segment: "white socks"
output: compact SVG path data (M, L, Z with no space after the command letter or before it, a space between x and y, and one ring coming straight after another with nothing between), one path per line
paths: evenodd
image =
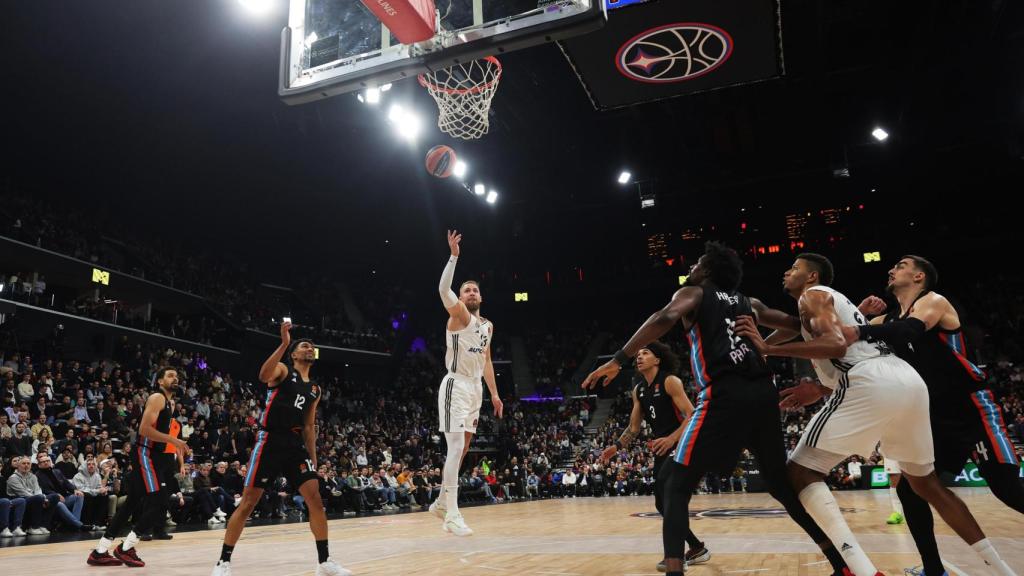
M831 492L824 482L819 481L809 485L800 492L798 497L808 513L828 536L835 547L840 553L855 576L875 576L878 571L865 554L843 518L840 510Z
M139 538L134 531L131 531L125 538L121 545L123 550L130 550L139 542Z
M1002 560L988 539L986 538L971 545L972 549L1000 576L1016 576L1015 572Z
M447 453L442 475L443 494L448 515L458 514L458 491L459 479L458 475L465 443L465 433L461 432L444 433L447 444Z
M104 537L105 538L101 538L99 545L95 549L97 553L102 554L107 553L113 544L113 540L108 539Z

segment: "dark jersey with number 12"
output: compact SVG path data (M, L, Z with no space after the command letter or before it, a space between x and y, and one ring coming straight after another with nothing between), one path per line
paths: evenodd
M264 408L258 422L260 429L269 432L286 432L297 435L301 440L301 432L308 413L313 407L321 392L315 380L305 381L293 367L286 378L277 386L267 388Z

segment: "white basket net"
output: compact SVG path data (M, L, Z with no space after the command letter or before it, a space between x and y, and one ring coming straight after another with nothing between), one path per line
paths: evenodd
M490 56L486 58L456 65L452 67L419 75L419 83L426 88L439 107L438 126L441 131L453 137L467 140L480 138L488 132L490 104L500 81L502 70L501 64L496 58Z

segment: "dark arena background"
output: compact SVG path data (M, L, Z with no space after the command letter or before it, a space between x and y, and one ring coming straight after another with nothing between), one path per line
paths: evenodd
M160 507L161 520L134 546L150 574L231 574L216 565L254 465L261 461L273 393L259 376L290 321L290 339L310 338L318 404L310 428L319 507L326 512L332 567L318 559L310 529L323 515L285 474L268 480L230 562L235 573L260 575L353 574L657 575L664 553L650 425L608 459L601 456L629 427L640 370L630 360L607 386L582 387L685 282L711 240L733 248L744 264L740 292L794 316L798 305L782 288L783 275L803 252L823 253L835 266L834 286L856 305L873 294L900 311L886 284L904 254L926 257L938 270L936 289L955 307L962 327L949 346L978 372L984 438L938 479L965 503L1006 566L1024 574L1024 471L1024 275L1019 198L1024 182L1024 5L1009 1L567 0L554 1L371 0L123 0L109 3L9 2L3 8L3 117L0 127L0 573L114 573L122 567L85 564L139 477L138 452L150 442L139 430L160 366L177 370L171 431L187 444L132 516ZM744 449L730 466L703 475L688 504L689 525L710 555L691 558L686 573L826 576L837 571L770 493L760 462ZM475 279L494 336L485 341L503 416L486 381L476 429L459 472L457 502L473 535L459 538L427 508L443 502L445 373L454 372L438 283L450 252L447 230L463 234L452 289ZM926 574L922 558L884 466L884 445L840 462L824 479L859 545L882 574ZM690 344L689 323L660 337L682 359L676 372L697 415L679 425L701 427L704 349ZM1002 574L935 512L932 534L949 575ZM809 361L769 355L767 365L779 390L819 381ZM781 442L789 457L824 401L780 413ZM995 456L1019 472L996 496L978 465ZM933 435L974 442L971 435L933 420ZM428 149L451 147L431 168L423 166Z

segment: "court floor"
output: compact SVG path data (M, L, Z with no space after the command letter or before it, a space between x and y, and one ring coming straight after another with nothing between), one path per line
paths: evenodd
M655 565L661 558L660 521L650 497L551 499L462 509L475 535L461 539L442 532L439 520L427 513L399 514L331 520L331 555L357 574L374 575L415 574L431 575L644 576L657 576ZM692 527L712 552L711 562L693 567L687 572L696 576L728 574L825 576L831 573L828 564L814 545L767 494L701 495L692 500ZM232 566L235 576L300 576L314 573L316 552L306 523L247 528L235 551ZM906 525L890 526L884 522L890 511L886 490L836 493L848 521L877 566L889 576L902 576L903 569L919 563ZM148 565L133 572L167 575L206 575L218 558L223 529L178 533L171 542L141 542L138 552ZM122 574L124 567L88 567L85 562L91 543L69 542L0 548L0 565L4 574L69 573ZM967 503L1004 559L1019 573L1024 573L1024 517L999 503L986 488L955 489ZM950 576L991 574L966 545L936 516L938 540Z

